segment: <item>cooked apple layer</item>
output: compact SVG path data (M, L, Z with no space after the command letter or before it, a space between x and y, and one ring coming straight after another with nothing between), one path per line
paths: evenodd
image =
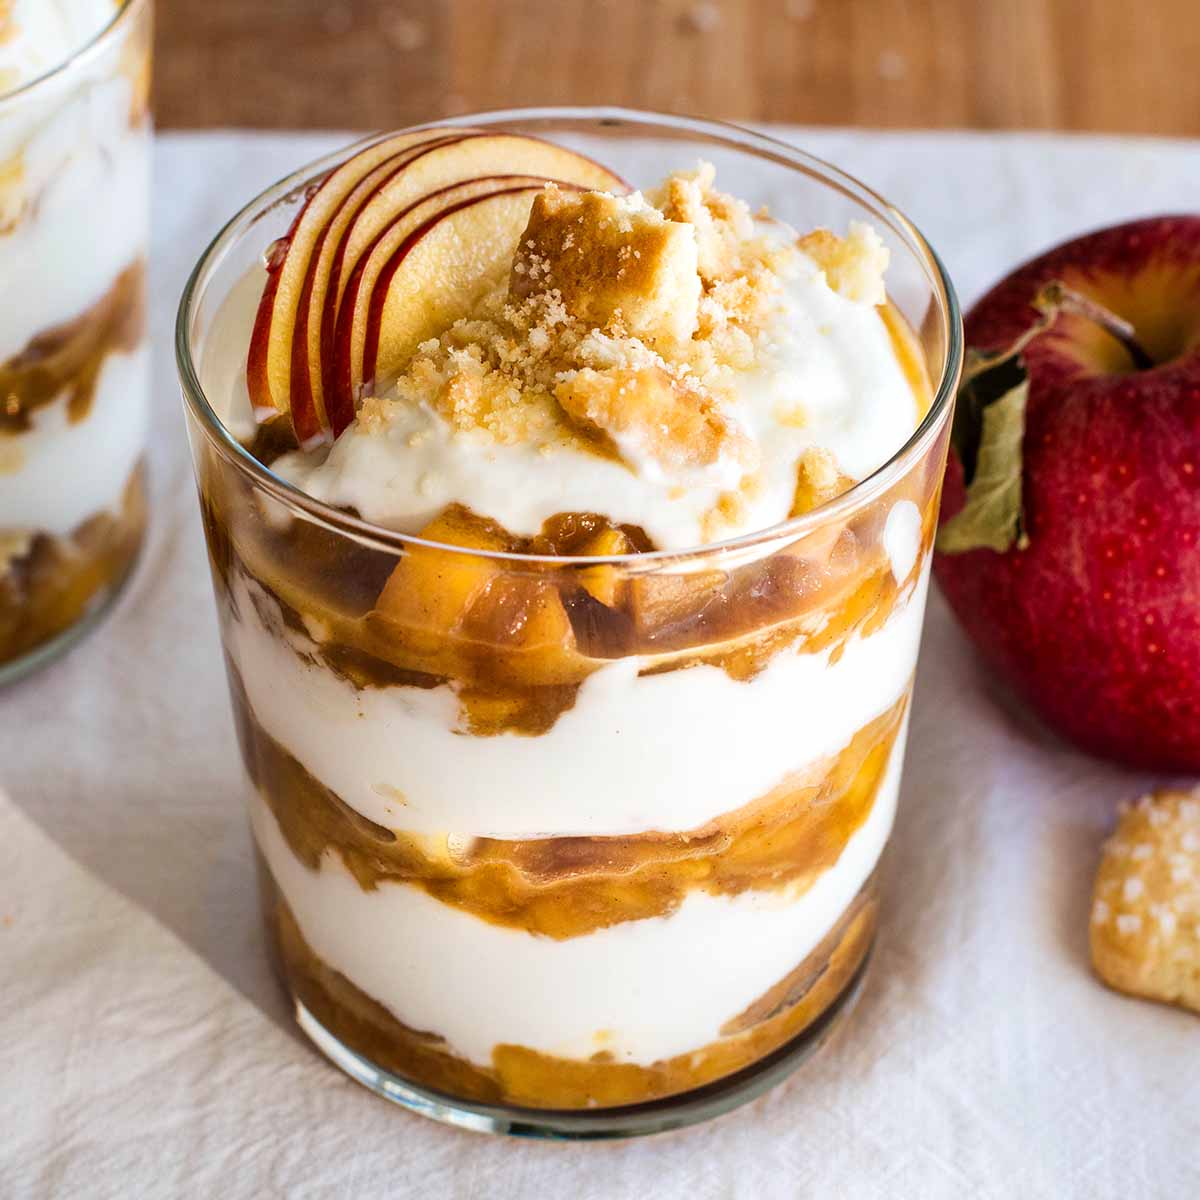
M139 465L127 482L119 512L96 514L66 538L39 533L0 530L0 665L16 660L76 624L126 577L136 558L146 524L146 503L143 466Z
M618 1062L606 1051L584 1060L555 1057L518 1045L496 1045L489 1069L459 1057L437 1032L410 1030L379 1003L317 957L307 943L260 856L259 875L268 927L290 989L332 1035L364 1059L423 1087L472 1100L540 1108L583 1109L645 1103L690 1091L727 1077L802 1036L846 992L868 952L874 936L877 909L872 878L819 946L773 987L725 1025L718 1040L683 1055L645 1065Z
M765 796L698 829L623 837L550 837L527 841L445 835L437 838L415 837L374 824L344 803L262 730L246 703L236 668L230 665L236 721L249 777L270 807L291 850L309 869L318 870L326 850L336 852L365 892L385 883L413 884L439 900L493 923L559 939L577 937L623 922L670 915L691 890L726 895L785 888L797 896L834 864L869 814L887 768L908 702L907 694L882 715L865 725L838 754L795 772Z
M646 674L709 663L739 680L752 680L779 653L827 653L835 661L850 639L870 637L909 599L930 542L936 513L927 482L916 474L901 481L880 502L846 523L803 538L768 558L741 565L680 574L602 564L581 568L470 554L469 550L550 555L622 552L638 546L639 534L591 514L559 514L538 539L517 539L460 507L449 510L424 531L429 538L463 550L413 547L398 560L303 520L266 521L255 496L237 480L215 475L202 487L212 563L225 603L230 603L234 575L248 577L272 598L303 648L298 650L361 688L455 685L463 730L480 736L545 733L573 705L581 682L608 662L637 655ZM921 526L913 557L899 580L883 534L893 506L911 495L919 505ZM279 626L278 614L260 613L267 627Z
M145 331L145 264L139 260L121 273L100 300L82 314L38 335L19 353L0 365L0 439L31 430L34 412L66 397L69 420L75 424L84 420L91 409L100 373L110 355L134 353L142 342Z

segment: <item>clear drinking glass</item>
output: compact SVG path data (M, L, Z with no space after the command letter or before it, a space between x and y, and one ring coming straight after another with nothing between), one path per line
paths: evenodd
M194 272L180 308L177 351L259 860L266 923L301 1025L329 1058L372 1089L410 1108L468 1128L580 1139L661 1131L718 1114L782 1079L823 1037L857 992L877 926L877 867L893 824L962 331L954 295L936 256L906 219L858 182L788 146L726 125L613 110L530 110L463 119L571 143L640 185L701 157L715 163L721 185L801 229L869 219L889 244L892 337L917 379L928 371L930 405L917 431L884 467L833 502L775 528L691 552L596 557L573 554L595 532L586 517L564 523L552 554L521 557L401 536L306 497L249 456L219 415L243 362L248 328L228 316L261 290L264 252L288 227L308 188L347 154L302 169L251 203L219 236Z
M143 464L149 396L149 351L145 330L145 277L149 223L151 7L149 0L128 0L96 36L47 73L0 97L0 352L0 683L17 677L66 647L87 629L131 572L146 524Z

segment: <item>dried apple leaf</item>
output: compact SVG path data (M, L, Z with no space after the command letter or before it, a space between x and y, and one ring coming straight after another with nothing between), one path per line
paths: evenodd
M1019 357L1006 351L999 355L986 355L972 349L967 355L962 382L958 393L951 437L953 446L963 466L965 484L969 485L974 476L982 432L982 418L985 410L1026 379L1026 373Z
M961 553L984 546L1002 553L1015 545L1023 549L1029 542L1024 532L1021 500L1022 446L1028 377L1022 354L1027 345L1052 325L1065 304L1063 285L1056 280L1039 291L1031 303L1038 316L1009 346L995 351L968 350L959 389L951 435L953 448L962 465L967 499L963 510L940 529L936 548L943 553ZM988 418L993 409L1001 410Z
M938 551L949 555L980 548L989 548L999 553L1028 547L1022 496L1023 476L1022 449L1028 393L1028 373L1022 354L1031 341L1051 327L1061 312L1073 313L1099 325L1124 346L1137 370L1154 366L1154 361L1137 340L1133 325L1088 296L1056 279L1042 286L1030 302L1038 316L1007 347L993 352L967 351L950 440L963 468L966 500L963 508L940 528L935 544Z
M954 554L987 547L1001 554L1015 545L1021 550L1029 544L1024 525L1022 498L1022 453L1028 385L1027 377L997 399L986 404L980 413L980 434L976 450L973 476L967 488L965 506L938 531L936 547L941 553Z

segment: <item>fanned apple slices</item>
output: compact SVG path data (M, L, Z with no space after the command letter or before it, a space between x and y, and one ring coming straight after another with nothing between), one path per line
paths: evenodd
M298 444L307 449L340 434L350 423L364 388L399 374L418 344L468 312L482 289L506 271L537 191L551 182L565 188L627 192L624 182L605 168L568 149L528 136L447 127L397 135L374 144L336 167L313 191L280 246L271 254L267 280L252 333L247 364L249 394L259 422L289 419Z
M479 286L511 261L517 240L528 219L533 197L546 180L528 176L510 176L456 183L418 202L399 214L356 264L338 309L333 352L334 373L325 394L328 419L336 436L353 419L356 397L363 381L389 377L402 367L421 341L440 332L474 303Z

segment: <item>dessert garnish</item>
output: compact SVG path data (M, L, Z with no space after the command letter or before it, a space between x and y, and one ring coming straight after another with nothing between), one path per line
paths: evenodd
M350 423L365 380L392 373L416 345L465 313L477 287L499 263L509 261L528 214L528 192L553 180L564 186L624 189L621 181L605 169L562 147L528 137L461 130L428 130L385 139L345 161L317 185L286 236L268 254L269 277L253 332L247 369L251 399L260 418L282 415L292 423L298 443L308 448L341 432Z
M1090 935L1092 963L1100 978L1117 990L1200 1012L1200 790L1161 790L1122 806L1114 835L1106 842L1094 885Z
M905 375L919 357L906 332L886 315L886 248L871 228L854 222L845 238L820 229L803 236L717 189L711 165L676 174L644 196L589 159L533 138L444 128L391 138L349 159L314 188L289 234L272 248L247 363L248 390L258 421L291 431L301 454L270 464L312 494L406 532L419 533L454 504L499 524L510 539L535 539L559 513L599 513L648 548L681 548L776 524L832 498L881 463L910 430L928 383ZM565 473L555 507L534 478ZM384 459L405 458L409 468L381 480ZM860 371L873 382L846 395ZM844 402L873 409L846 415ZM483 456L486 472L468 465Z

